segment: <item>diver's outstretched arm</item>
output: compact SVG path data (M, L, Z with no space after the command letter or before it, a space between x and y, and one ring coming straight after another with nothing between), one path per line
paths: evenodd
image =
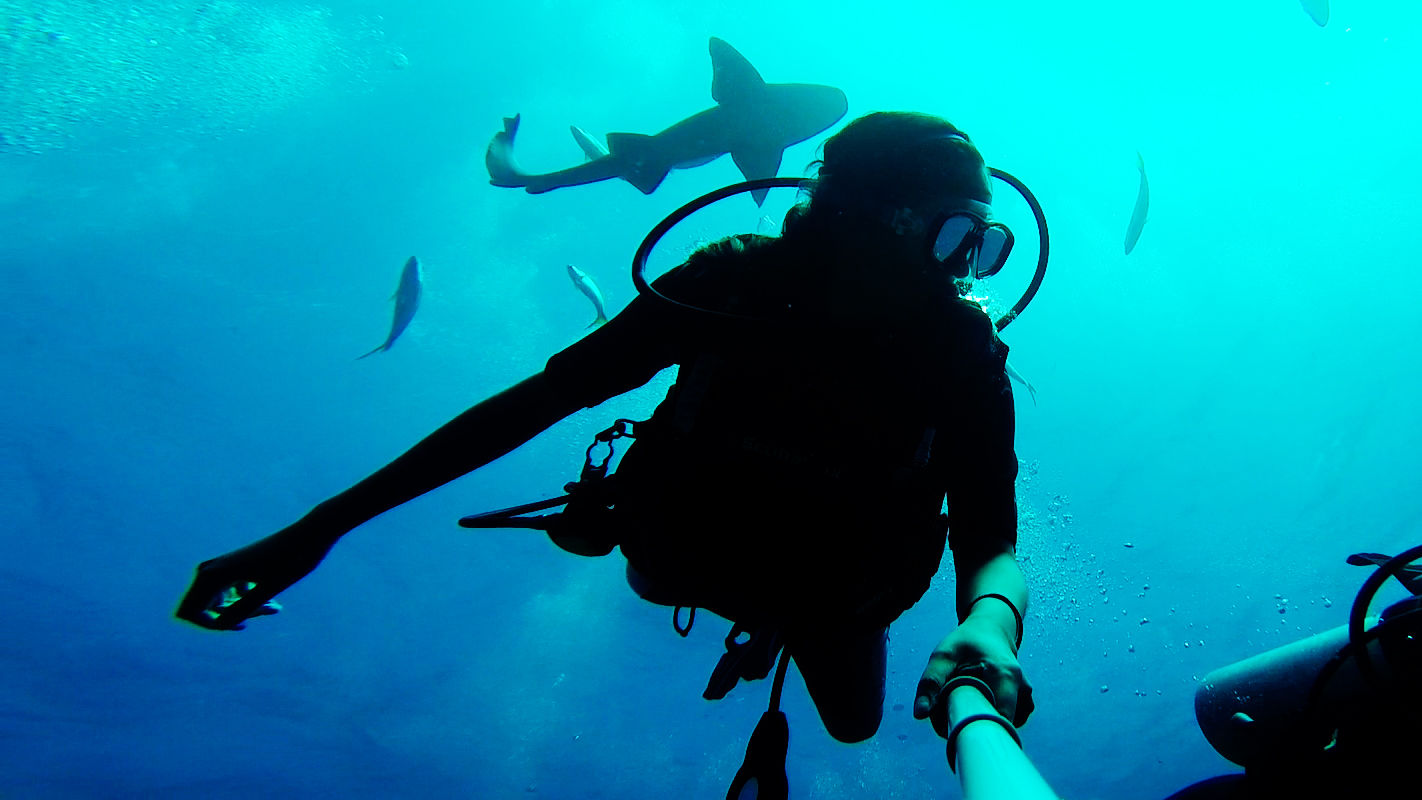
M485 465L502 456L584 406L556 388L545 373L541 372L471 407L369 477L317 507L312 513L322 519L324 527L341 535L376 516Z
M312 571L341 536L370 519L484 465L505 454L583 406L557 387L545 373L541 372L477 404L418 443L413 448L356 485L321 504L293 525L240 549L199 564L196 577L175 613L179 618L209 629L238 630L249 617L275 612L271 599Z

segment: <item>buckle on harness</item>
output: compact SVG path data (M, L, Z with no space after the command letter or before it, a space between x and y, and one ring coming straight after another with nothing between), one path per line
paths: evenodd
M614 453L613 441L621 437L635 438L634 428L637 423L629 419L618 419L612 426L596 435L592 444L587 448L584 465L577 481L564 484L564 496L461 518L458 523L464 528L526 528L544 531L558 547L575 554L593 557L606 556L618 544L610 516L615 500L615 479L607 473ZM530 516L531 512L553 508L564 505L562 512ZM606 453L599 458L594 453L601 446L606 446Z
M619 418L608 428L598 433L585 452L585 462L577 482L565 485L565 491L572 493L576 486L594 484L607 476L608 466L615 452L613 442L619 438L636 438L635 428L638 423L627 418ZM606 446L606 452L598 461L594 456L594 451L600 446Z

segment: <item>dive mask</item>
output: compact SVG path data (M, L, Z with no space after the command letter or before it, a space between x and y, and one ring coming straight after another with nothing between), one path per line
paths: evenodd
M976 201L964 200L971 210L957 210L940 215L930 229L937 232L928 240L928 253L934 262L944 266L953 277L979 279L991 277L1001 270L1009 255L1014 241L1011 231L1004 225L987 221L990 210L989 205Z

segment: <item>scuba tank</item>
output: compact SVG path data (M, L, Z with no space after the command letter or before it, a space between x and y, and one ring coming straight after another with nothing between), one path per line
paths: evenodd
M1207 674L1196 693L1196 716L1204 736L1220 754L1271 785L1316 786L1333 780L1356 788L1356 781L1377 773L1390 756L1405 756L1422 736L1422 567L1408 565L1422 556L1422 545L1392 558L1365 553L1348 557L1351 564L1381 566L1364 584L1355 599L1348 624L1266 652ZM1413 594L1372 618L1366 613L1379 587L1394 576Z

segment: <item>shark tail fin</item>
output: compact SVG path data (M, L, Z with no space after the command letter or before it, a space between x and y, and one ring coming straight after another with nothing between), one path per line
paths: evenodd
M383 344L358 357L354 360L361 360L367 357L389 349L387 344Z
M504 119L504 129L494 135L487 147L485 161L490 177L490 183L495 186L514 188L526 186L528 181L525 173L520 170L513 158L513 146L520 119L519 114L512 117Z
M595 319L588 325L586 329L591 329L599 327L609 321L609 320L601 310L599 310Z
M645 194L651 194L665 178L672 167L655 154L655 145L651 144L654 136L632 133L609 133L607 137L608 147L611 154L621 160L627 166L620 176Z

